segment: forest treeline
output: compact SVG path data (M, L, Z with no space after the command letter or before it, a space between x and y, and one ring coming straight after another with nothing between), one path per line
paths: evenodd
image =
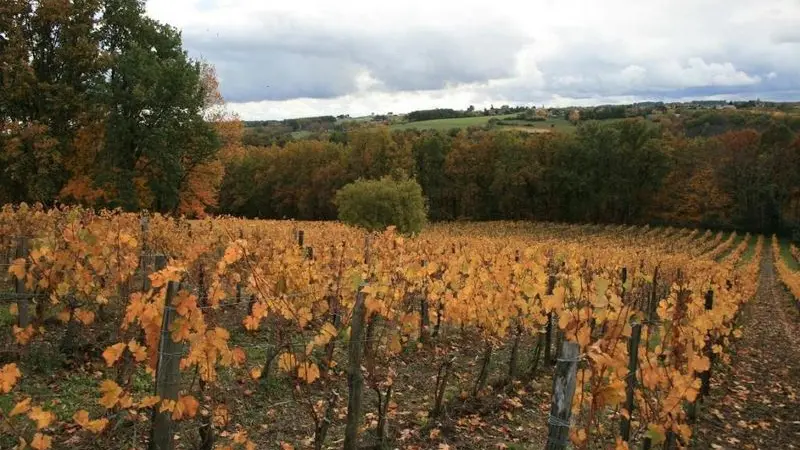
M314 219L333 219L337 216L333 201L336 190L359 178L375 179L387 175L416 177L427 197L430 220L479 220L522 219L609 223L666 223L678 225L725 227L767 232L788 232L800 224L800 140L784 119L775 119L756 128L733 129L713 136L688 137L684 125L656 124L639 118L612 122L585 122L573 133L529 133L488 129L472 129L448 132L408 130L391 132L386 126L354 129L331 140L306 140L289 143L283 147L246 147L238 159L228 163L220 192L219 212L250 217Z

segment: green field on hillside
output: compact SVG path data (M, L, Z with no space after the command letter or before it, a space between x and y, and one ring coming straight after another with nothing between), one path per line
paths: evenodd
M500 119L514 117L518 114L508 114L509 115L467 117L447 119L439 119L423 121L395 124L391 126L391 130L422 129L431 129L445 131L455 128L467 128L473 126L483 126L487 125L490 119L495 118Z
M476 126L480 127L488 125L491 119L498 119L499 121L496 125L497 129L503 129L527 132L546 132L551 131L574 132L577 127L567 120L560 117L554 118L550 118L544 121L532 121L517 119L518 114L508 114L506 115L466 117L462 118L440 119L413 122L399 123L391 125L391 130L405 130L410 129L447 131L453 129L458 129ZM613 122L624 119L609 119L602 122Z

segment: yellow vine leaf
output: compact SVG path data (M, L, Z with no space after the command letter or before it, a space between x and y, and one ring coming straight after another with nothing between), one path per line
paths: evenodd
M147 359L147 347L139 344L135 340L131 340L128 344L128 348L137 362L141 362Z
M94 322L95 318L95 313L93 312L79 308L74 311L76 319L85 325L89 325Z
M313 319L313 315L310 309L306 307L301 307L296 313L296 318L300 327L301 328L305 328L308 323Z
M108 424L108 419L104 418L94 420L90 420L88 411L82 410L78 410L73 416L74 422L83 428L96 434L102 432Z
M257 367L250 369L250 375L253 380L256 380L260 378L262 374L262 369Z
M212 423L216 426L220 428L224 428L229 423L230 419L230 414L228 410L225 406L218 406L213 410L212 415Z
M169 399L166 399L162 400L159 408L159 412L163 413L164 412L173 412L176 408L176 403L178 403L174 400Z
M319 333L314 340L314 345L318 346L322 346L328 343L333 338L338 334L338 332L335 326L329 322L326 322L322 327Z
M171 337L174 342L180 342L189 338L191 334L191 326L190 322L186 318L180 317L175 320L171 325L169 329L171 332Z
M237 347L232 350L231 354L234 367L238 367L242 365L246 360L246 355L243 349Z
M0 393L6 393L10 392L22 374L17 367L16 363L11 363L3 366L0 370Z
M41 407L33 406L28 413L28 417L32 420L36 422L37 431L47 427L55 419L55 415L51 412L43 410Z
M294 354L290 353L282 353L279 357L278 363L279 369L285 372L292 372L297 366L297 360Z
M311 362L306 361L299 367L298 372L298 376L309 384L313 383L320 376L320 372L318 366Z
M14 260L11 264L8 269L8 273L12 275L17 279L22 279L25 277L26 269L26 260L23 258L19 258Z
M133 405L133 401L130 395L123 395L119 400L119 407L125 409L129 408Z
M31 402L31 398L26 398L15 405L13 409L9 412L8 416L11 417L18 415L27 413L30 409Z
M191 395L181 396L175 404L172 416L173 420L179 420L185 417L189 417L190 418L195 416L197 412L199 406L199 402Z
M24 329L14 325L12 329L16 342L21 345L24 345L28 343L35 333L34 325L29 325Z
M103 357L108 367L112 367L121 357L126 347L125 343L117 343L106 348L102 354Z
M147 408L151 407L156 404L160 401L160 397L156 395L154 396L147 396L142 399L138 404L137 407L141 409L143 408Z
M243 325L247 331L254 331L258 330L260 322L261 321L257 318L253 316L247 316L243 321Z
M11 303L9 306L9 314L12 316L17 316L18 314L18 307L17 303Z
M402 343L400 338L397 334L393 334L389 339L388 348L389 352L393 354L399 354L402 350Z
M69 322L71 317L71 313L69 309L65 307L58 312L56 318L60 321L65 324Z
M46 450L51 448L52 442L52 437L48 436L41 433L36 433L33 438L30 444L31 447L36 450Z
M121 387L117 383L112 380L106 379L101 383L100 390L102 396L99 400L98 403L108 409L113 408L119 401L123 391Z

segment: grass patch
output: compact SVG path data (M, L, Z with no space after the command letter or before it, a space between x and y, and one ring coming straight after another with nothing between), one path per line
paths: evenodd
M60 421L71 422L73 414L77 411L83 409L95 414L101 412L101 408L97 402L99 397L98 388L100 381L84 372L63 372L67 376L59 377L57 383L49 383L44 379L36 377L21 378L19 390L27 396L32 397L37 404L54 413Z
M743 264L749 262L752 258L755 253L756 247L758 240L759 235L752 235L747 248L743 254L740 260L739 264Z
M12 325L17 324L16 317L10 313L9 308L13 303L4 304L0 305L0 327L3 327L5 329L10 329Z
M789 268L795 271L800 270L800 266L791 253L791 240L782 237L779 241L781 255Z

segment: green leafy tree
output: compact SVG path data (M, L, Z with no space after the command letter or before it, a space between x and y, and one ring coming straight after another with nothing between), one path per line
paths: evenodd
M426 222L427 209L421 186L414 179L395 179L388 177L384 177L378 180L358 180L345 186L336 193L334 202L338 209L339 218L342 222L372 231L382 230L390 226L395 226L400 233L417 233L421 231Z
M105 169L106 182L115 187L117 203L127 209L149 208L161 211L174 211L178 206L181 186L187 172L213 158L219 146L212 127L203 118L202 114L208 93L202 79L202 66L188 57L183 49L180 34L176 29L148 18L144 14L144 3L137 0L107 0L101 28L105 48L111 63L105 92L110 109L106 125Z

